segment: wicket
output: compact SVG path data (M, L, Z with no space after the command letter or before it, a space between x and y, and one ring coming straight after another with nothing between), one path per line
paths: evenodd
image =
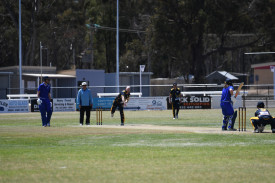
M239 128L239 131L246 131L246 107L239 107L238 111L239 115L238 113Z
M99 105L96 109L96 119L97 125L102 125L102 107L100 106Z

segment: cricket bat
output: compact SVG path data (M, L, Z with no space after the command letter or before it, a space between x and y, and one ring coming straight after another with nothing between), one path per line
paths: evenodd
M236 99L238 95L244 84L244 82L242 82L239 86L234 96Z

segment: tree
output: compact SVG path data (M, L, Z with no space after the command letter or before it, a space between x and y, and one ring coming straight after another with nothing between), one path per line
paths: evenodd
M197 83L204 82L204 77L208 66L205 61L215 54L222 55L229 51L236 50L247 47L251 47L261 39L262 37L258 28L256 22L261 24L259 20L254 21L251 16L251 12L248 8L250 1L240 1L219 0L197 0L193 1L189 0L173 1L168 1L160 0L154 21L154 44L153 48L156 52L154 59L154 71L162 69L163 73L157 72L158 76L169 77L177 75L179 74L176 72L181 72L186 75L193 74ZM230 40L234 34L246 34L249 33L253 35L248 39L244 39L241 44L233 44ZM211 36L215 38L214 44L209 41ZM168 71L162 68L171 68ZM208 41L207 49L206 46L206 41ZM223 62L218 63L223 65Z
M86 31L83 27L85 21L85 17L82 10L84 9L84 0L79 0L77 4L72 0L68 1L63 0L59 1L51 0L39 0L35 1L27 0L22 2L22 39L23 61L23 65L40 65L39 58L39 42L41 41L44 46L47 47L47 52L48 60L59 69L68 69L71 63L72 57L72 51L70 51L70 45L72 44L76 48L77 52L81 50L85 32ZM1 0L0 8L2 19L1 25L5 25L0 28L3 35L0 40L1 44L1 62L3 66L17 65L18 61L18 1L16 0L9 1L5 0ZM50 63L44 63L44 65L48 65Z
M146 66L146 70L154 72L154 77L173 77L184 76L188 82L189 75L194 75L196 82L201 83L206 75L215 70L228 70L234 72L241 72L241 63L243 52L248 51L274 51L275 30L274 26L275 0L247 0L241 1L233 0L185 0L169 1L161 0L157 1L147 0L120 0L120 29L125 29L120 31L120 71L138 71L141 64ZM116 1L110 0L42 0L23 0L22 5L22 31L23 65L39 65L39 42L48 49L43 51L43 65L49 65L50 61L58 70L71 68L75 60L77 68L93 69L103 69L107 72L115 72L116 68ZM18 65L18 0L0 0L0 32L0 66ZM84 62L83 54L94 56L88 59L89 63ZM249 69L250 61L245 60L244 66ZM87 28L85 24L89 24L91 28Z

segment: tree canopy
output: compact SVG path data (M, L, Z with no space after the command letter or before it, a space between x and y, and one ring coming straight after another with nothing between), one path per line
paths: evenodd
M251 59L242 62L244 52L261 51L274 51L275 29L275 0L246 0L242 1L232 0L175 0L171 1L161 0L119 0L120 48L119 56L120 60L120 71L126 71L130 72L139 71L139 65L146 65L146 70L154 73L153 77L184 77L187 83L190 75L194 75L196 83L203 83L206 75L217 70L226 70L230 72L249 72ZM103 69L107 72L115 72L116 66L116 1L112 0L27 0L22 0L21 4L22 10L22 37L23 65L39 65L40 41L42 45L43 65L51 65L56 66L58 70L75 68L96 69ZM0 21L1 25L0 46L0 66L7 66L18 65L18 0L0 0ZM265 55L264 60L274 60L274 55ZM261 62L263 58L253 58L253 63Z

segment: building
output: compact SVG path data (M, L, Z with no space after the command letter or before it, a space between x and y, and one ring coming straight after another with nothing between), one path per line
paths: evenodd
M49 76L51 81L52 95L53 98L76 98L77 93L81 86L80 86L83 81L87 82L88 86L91 90L93 97L97 97L97 93L117 93L116 80L116 73L105 73L105 70L81 69L60 71L56 71L56 67L51 67L43 66L41 71L41 66L22 66L22 83L24 94L36 94L38 87L41 82L41 77L45 76ZM4 67L0 68L0 99L4 99L7 98L7 94L20 94L19 81L19 66L12 66L10 67ZM125 89L125 86L130 85L132 86L131 92L140 92L140 76L142 76L142 85L148 85L146 86L142 87L143 96L150 96L150 78L152 74L151 72L142 72L142 75L138 72L120 72L120 90Z
M251 67L253 70L253 84L274 84L273 77L273 73L270 68L271 66L275 66L275 62L269 62L267 63L255 64L251 65Z
M121 86L119 90L121 91L121 90L125 89L126 86L130 85L131 87L131 92L141 92L143 97L148 96L150 96L150 86L147 86L151 84L150 83L151 75L154 73L150 72L142 72L141 75L140 75L140 72L120 72L120 79L119 77L120 82L120 86ZM116 73L106 73L105 78L105 85L108 86L110 86L104 91L107 93L113 93L117 91L116 82ZM140 88L140 76L141 76L141 85L145 85ZM139 90L141 89L142 91Z
M42 76L49 76L51 80L52 91L52 95L57 98L64 98L69 97L76 92L61 92L55 87L68 87L75 86L75 76L71 75L57 74L56 71L56 67L51 67L43 66L41 71L41 66L22 66L22 89L24 92L24 94L37 94L37 89L42 80ZM0 67L0 80L1 84L0 89L0 98L5 99L7 94L20 94L19 81L19 66L11 66L9 67Z

